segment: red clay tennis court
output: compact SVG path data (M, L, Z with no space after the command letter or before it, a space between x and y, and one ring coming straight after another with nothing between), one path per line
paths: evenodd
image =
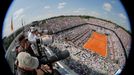
M107 36L105 34L101 34L97 32L93 32L91 36L88 40L83 46L85 49L91 50L97 53L102 56L106 57L107 55Z

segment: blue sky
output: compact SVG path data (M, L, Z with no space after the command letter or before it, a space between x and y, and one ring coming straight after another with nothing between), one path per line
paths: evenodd
M22 18L24 20L24 24L28 24L32 22L32 21L45 19L50 17L62 15L88 15L97 17L113 21L114 22L128 30L131 31L129 21L126 13L125 10L119 0L14 0L11 5L9 9L5 19L4 24L3 36L7 36L11 34L12 33L10 27L11 17L13 17L14 29L15 30L16 30L21 27L22 27L21 22Z

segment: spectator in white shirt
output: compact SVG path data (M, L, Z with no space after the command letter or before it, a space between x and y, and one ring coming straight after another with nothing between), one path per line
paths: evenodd
M28 41L31 43L36 43L36 39L38 39L38 37L36 33L37 31L38 30L34 28L36 27L31 27L30 30L31 28L31 32L29 32L28 37Z

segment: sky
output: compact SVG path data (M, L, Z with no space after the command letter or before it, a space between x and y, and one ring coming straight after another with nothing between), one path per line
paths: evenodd
M31 23L32 21L41 20L55 16L64 15L86 15L93 16L104 19L109 20L116 23L117 24L123 27L127 30L131 32L131 30L129 20L127 16L127 14L123 6L119 0L14 0L10 6L6 15L5 22L4 20L3 27L3 37L6 36L10 35L12 33L11 30L11 18L13 19L13 23L14 31L21 27L22 27L22 21L23 19L24 25Z

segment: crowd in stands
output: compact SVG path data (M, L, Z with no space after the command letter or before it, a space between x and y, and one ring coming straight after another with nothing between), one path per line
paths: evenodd
M108 28L113 29L115 28L115 24L101 20L92 18L88 19L90 20L87 20L88 23L97 25Z
M82 47L84 43L88 40L89 36L91 35L92 29L89 29L91 28L87 25L79 27L72 29L71 29L66 32L62 32L57 35L54 35L58 38L55 38L55 39L59 38L58 39L62 38L60 39L64 40L73 42L76 46L81 46ZM61 35L61 33L62 33L62 34Z
M90 72L95 71L101 74L101 73L104 74L114 74L114 72L116 72L119 67L118 65L113 62L112 62L108 59L104 58L100 56L95 53L88 50L83 49L80 47L75 47L73 46L74 44L70 42L69 43L62 41L55 40L55 43L54 41L53 46L57 47L61 50L68 50L70 52L71 56L71 58L67 58L69 59L64 61L66 65L67 65L73 70L77 73L79 73L81 75L88 75ZM85 65L88 69L88 72L87 69L83 69L85 68ZM76 61L71 61L71 59L75 60ZM79 65L81 66L78 66Z
M130 47L131 43L131 35L127 33L127 32L120 28L119 28L115 31L120 38L124 46L127 53L128 55L129 53L130 49L131 45Z
M56 39L54 40L64 40L62 41L59 41L59 43L62 43L62 44L57 44L59 48L65 49L65 47L61 45L64 44L63 41L65 40L67 40L68 44L69 43L71 42L76 48L69 48L71 49L72 57L76 57L76 60L78 57L78 60L83 61L88 61L90 62L85 62L85 64L89 66L90 67L91 67L100 72L105 73L109 72L109 74L114 74L119 68L123 66L125 62L125 58L123 49L121 44L118 38L115 34L116 33L112 32L115 31L117 33L120 39L124 39L123 38L126 34L127 36L128 34L128 38L124 40L125 42L130 43L130 39L128 39L130 35L129 36L128 33L123 34L121 31L119 32L116 31L116 30L120 29L115 27L116 25L112 23L107 22L95 19L89 19L88 24L85 25L77 28L71 29L65 32L61 32L61 33L55 35ZM106 34L108 42L107 48L108 52L108 56L105 58L102 57L95 53L89 52L89 49L88 51L82 48L83 44L87 41L92 33L93 30L100 33L105 34ZM79 54L77 56L73 56L76 55L74 54L81 53L81 51L87 52L85 54L89 54L90 58L85 56L84 54ZM93 24L101 26L105 28L102 28L97 26L91 25L92 24ZM62 24L62 26L66 25L64 24L66 23ZM129 43L127 46L129 45L130 47ZM104 29L107 28L109 28L107 29ZM113 30L114 31L110 31L112 30ZM80 50L77 49L79 48ZM109 30L108 29L111 29ZM124 35L121 35L122 34ZM87 59L88 58L90 59Z
M46 21L45 25L49 26L48 27L48 30L52 30L53 34L54 33L58 31L63 30L74 26L78 26L77 25L85 23L86 22L79 17L66 17L68 18L64 17L60 17L62 18L51 19Z

